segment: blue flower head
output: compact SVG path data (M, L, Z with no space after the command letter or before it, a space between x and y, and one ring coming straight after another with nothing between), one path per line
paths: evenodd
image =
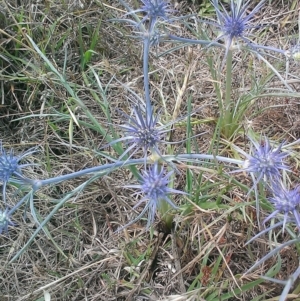
M248 172L252 178L253 184L252 188L249 190L248 194L254 190L256 200L256 204L257 220L259 220L260 205L257 186L259 182L263 181L264 184L276 183L280 182L282 175L283 170L289 171L288 165L285 165L284 160L289 154L286 152L282 151L283 142L277 148L273 148L270 144L269 140L265 137L260 144L256 141L249 137L252 143L252 150L249 155L248 153L236 146L233 146L236 151L240 153L246 157L246 159L243 163L243 168L230 172L233 173L244 171Z
M145 17L142 19L142 23L143 22L148 19L150 22L150 28L153 28L155 23L159 19L161 19L165 21L169 21L168 14L172 12L174 10L170 9L170 4L167 2L163 0L141 0L144 5L139 9L134 12L141 12L145 13Z
M158 115L155 117L152 115L147 118L144 117L142 112L139 107L135 107L134 110L135 118L129 117L129 125L123 125L122 127L128 135L127 138L132 140L133 143L140 147L144 149L145 153L149 149L155 148L157 144L160 140L161 134L157 126Z
M139 215L132 221L120 229L119 230L123 229L136 222L148 211L148 216L147 229L154 221L156 212L160 205L162 201L166 201L173 209L179 209L172 201L169 197L169 193L186 194L184 192L170 188L168 185L170 181L170 177L174 171L172 171L166 174L163 168L156 162L156 163L150 166L148 170L144 170L140 176L140 184L134 185L126 185L125 188L132 188L140 190L134 194L142 193L143 197L133 208L134 209L138 207L143 203L146 203L145 207Z
M224 36L227 36L231 41L235 38L241 38L243 39L246 34L246 30L254 28L250 22L251 18L257 13L264 3L264 0L257 4L257 6L247 15L248 8L249 10L248 4L252 1L248 1L242 6L242 0L235 1L233 0L230 1L230 5L231 13L227 12L223 5L221 3L222 11L219 9L218 0L213 0L212 3L216 11L218 21L219 22L215 24L222 30Z
M263 25L255 25L251 22L254 16L261 8L266 0L261 1L251 10L250 6L251 0L248 1L243 4L243 0L229 0L230 6L230 12L225 9L222 3L218 0L210 0L216 12L217 17L217 21L205 20L201 21L216 27L220 33L213 41L205 40L183 38L170 34L167 36L172 40L178 41L191 44L202 45L208 47L214 46L218 47L225 48L225 54L224 59L227 57L229 50L236 48L235 45L236 41L240 40L245 43L249 51L254 53L258 58L264 60L280 79L283 80L283 79L269 62L264 59L259 50L266 50L276 52L290 57L290 51L286 51L274 47L261 45L254 42L250 39L252 29L260 27ZM224 45L219 41L224 39ZM222 65L224 66L225 60Z
M6 195L6 187L9 180L13 177L17 178L19 180L25 180L23 176L22 177L22 173L21 169L32 164L20 164L20 160L21 162L26 156L31 154L35 152L36 151L31 149L27 151L20 155L14 155L14 153L12 149L7 153L3 147L1 140L0 143L0 180L3 184L3 199L5 203Z
M226 46L226 56L234 41L240 39L252 48L262 48L280 52L281 53L283 52L278 49L271 47L261 46L254 43L250 40L247 36L250 30L257 27L251 23L251 20L254 16L261 8L264 4L265 0L260 1L253 9L249 14L249 5L253 1L248 1L242 5L243 0L230 0L230 8L231 12L227 11L221 3L222 10L219 6L218 0L212 0L212 4L216 11L218 22L207 22L217 27L221 31L221 35L216 39L219 40L224 38Z
M126 141L129 146L123 154L121 158L125 156L128 153L133 150L132 155L138 151L138 150L142 149L146 158L149 149L150 150L160 155L160 152L158 148L159 144L164 142L163 135L170 130L167 129L168 125L164 125L162 126L158 125L159 113L155 117L153 113L149 114L143 112L140 106L136 106L133 110L134 116L130 116L123 112L120 112L128 119L128 123L120 126L124 131L124 137L115 140L110 143L110 145L121 141Z
M276 148L271 147L269 140L266 137L263 142L259 144L255 140L251 139L253 145L255 149L251 155L250 155L245 152L240 150L244 154L247 159L246 159L242 170L246 171L255 175L256 177L256 181L258 182L264 179L266 179L275 181L281 178L281 170L289 170L288 166L284 164L284 160L289 154L281 150L283 143L282 143Z
M5 211L0 210L0 234L2 234L2 232L8 232L8 226L11 225L13 226L14 224L10 219L10 214L8 210L8 209L3 210Z
M282 183L277 182L272 184L271 189L273 196L268 200L275 206L275 211L267 217L264 221L265 224L266 222L280 213L284 215L284 219L283 230L287 221L288 221L291 214L293 215L298 228L300 230L300 216L299 212L300 196L300 187L296 187L295 189L289 190L284 187Z

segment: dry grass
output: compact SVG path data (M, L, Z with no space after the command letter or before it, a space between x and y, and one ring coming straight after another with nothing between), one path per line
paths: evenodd
M241 189L232 187L224 177L194 169L194 177L203 176L199 185L220 184L206 191L213 200L222 195L222 206L204 209L197 205L189 207L189 214L176 214L174 221L174 230L169 234L157 218L153 233L145 232L144 222L140 222L117 234L113 232L120 226L126 224L134 215L131 209L136 202L130 190L121 187L134 179L127 169L121 169L90 184L83 193L71 199L56 213L47 225L52 236L50 240L42 230L29 248L13 263L9 263L10 258L27 242L37 226L29 213L23 221L22 211L13 217L19 225L10 229L9 234L0 236L0 301L39 301L48 292L53 300L95 301L102 300L152 300L179 301L206 300L206 296L215 296L208 300L218 300L227 293L254 281L276 264L276 258L266 262L259 270L241 277L251 266L269 250L267 236L245 248L245 242L258 232L254 207L246 206L247 196ZM2 71L1 76L0 134L5 146L21 151L37 144L41 150L33 159L41 165L28 171L30 178L43 178L67 173L107 162L99 154L98 149L106 144L105 135L101 136L95 129L74 123L70 132L70 118L60 118L46 114L61 113L69 115L70 110L80 121L88 121L82 110L70 97L25 39L25 32L32 37L58 70L65 73L66 79L75 85L78 95L99 123L109 130L107 119L93 93L101 94L92 78L89 66L94 68L107 91L106 95L114 124L123 123L116 108L129 112L132 105L132 98L128 88L143 96L141 44L128 38L131 29L126 25L107 21L126 13L118 1L69 0L32 1L1 1L0 18L1 23L0 38ZM213 82L203 51L198 47L186 47L157 58L153 51L150 63L152 98L156 107L162 107L162 120L169 122L174 114L184 116L187 112L187 102L191 97L193 110L196 110L194 133L206 132L196 140L200 152L205 152L210 148L219 112ZM250 128L275 140L286 139L291 142L299 138L299 100L294 98L264 97L247 111L242 129L235 138L236 143L243 146L247 143L243 134ZM268 30L260 29L260 38L275 46L286 47L287 40L297 29L298 11L287 11L293 1L283 7L278 0L264 10L264 15L259 17L272 25ZM235 58L234 87L241 91L249 90L252 82L267 74L262 63L238 53ZM56 200L82 183L80 178L40 190L35 197L35 203L41 216L46 216L55 205ZM265 281L228 300L251 300L262 295L263 300L280 295L282 287ZM285 279L299 266L299 257L295 246L282 250L282 266L277 278ZM89 49L93 33L99 36L89 65L82 66L80 48ZM174 5L181 14L197 11L198 5L181 2ZM185 139L186 127L178 125L172 137L174 141ZM185 166L178 166L182 171L175 183L180 189L185 187ZM180 36L188 34L181 24L175 22L169 27ZM13 205L18 197L11 189L8 199L9 204ZM267 86L284 88L276 77ZM161 44L156 53L171 49L169 44ZM292 63L289 72L297 74L298 66ZM278 239L282 242L291 239L287 233ZM181 101L180 109L174 109L175 100ZM183 152L186 144L176 146ZM91 85L86 85L85 76L89 78ZM21 119L35 114L46 115ZM178 198L177 202L182 204L187 200ZM299 84L297 80L293 84L296 90ZM240 179L249 185L242 175ZM205 190L200 192L200 198L204 195ZM210 53L217 58L218 53Z

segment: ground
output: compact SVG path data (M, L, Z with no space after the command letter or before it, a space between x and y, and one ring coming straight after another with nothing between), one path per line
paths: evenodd
M22 249L38 227L30 208L22 208L13 215L14 226L0 236L0 301L77 300L119 300L169 300L278 300L284 286L259 278L268 272L278 279L286 280L299 266L299 246L292 245L280 251L281 261L276 255L245 276L246 271L270 250L269 236L264 236L249 245L244 244L260 231L253 194L248 195L244 187L251 185L251 179L243 172L234 174L235 184L227 166L207 164L190 166L178 163L174 179L175 188L187 191L187 169L192 173L193 197L177 195L173 200L183 210L175 212L171 230L165 226L158 213L152 228L147 230L145 218L121 231L115 231L130 221L141 209L132 210L140 196L124 186L135 182L132 170L121 168L95 179L80 192L71 196L51 217L45 231L39 231L30 245L12 262L13 257ZM26 168L23 174L32 179L44 179L111 162L103 153L116 157L116 151L107 140L107 135L122 134L119 125L126 122L121 110L129 114L137 100L133 93L143 97L142 44L129 24L115 20L125 16L127 10L117 1L58 0L36 1L0 0L0 48L1 76L0 137L6 150L13 148L17 155L32 147L38 150L27 159L33 165ZM151 96L155 109L161 113L161 122L166 124L179 117L173 125L171 141L184 141L171 147L164 145L164 154L187 152L186 135L189 103L193 113L190 127L195 137L190 145L193 152L208 153L215 147L217 121L220 113L215 82L207 57L211 59L213 70L223 60L221 49L204 50L199 46L178 47L176 43L163 42L151 50L150 69ZM249 151L248 132L255 133L257 137L265 136L278 143L284 140L290 143L300 138L299 125L299 63L279 55L267 59L286 77L294 92L288 92L282 82L264 63L248 53L237 51L234 55L232 97L236 101L243 95L260 95L249 101L233 137L218 137L217 149L224 156L237 156L230 147L232 143ZM293 0L279 1L267 1L262 11L255 16L254 41L285 49L298 42L298 2ZM40 189L35 195L33 201L38 219L43 220L65 196L91 177L84 176ZM193 37L192 32L201 27L209 34L213 34L211 27L203 22L198 23L192 18L173 21L165 27L179 36ZM172 3L176 15L201 14L201 18L215 18L208 3L198 3L181 1ZM26 191L8 186L7 191L7 203L12 207ZM298 172L298 153L295 145L290 162L292 168L291 183L297 186ZM290 231L274 233L279 243L287 242L298 229L291 227ZM261 209L262 219L269 214L270 206L265 202ZM221 71L219 75L221 91L224 87L224 75ZM288 300L300 300L293 289ZM133 8L139 7L139 1L127 1ZM52 67L44 60L43 55L51 62ZM39 51L32 44L28 36L34 41ZM174 111L175 102L180 109Z

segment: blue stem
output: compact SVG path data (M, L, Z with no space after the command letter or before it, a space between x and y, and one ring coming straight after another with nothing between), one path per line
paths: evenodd
M173 40L186 43L195 44L205 45L210 46L214 46L222 48L227 48L224 45L217 42L206 40L191 39L179 37L171 34L167 36L172 40Z
M210 160L219 161L227 163L235 164L239 165L243 165L244 163L244 161L225 157L206 154L178 154L180 155L168 156L163 156L163 158L166 162L167 161L171 159L171 161L182 160L182 161L197 160Z
M286 51L278 48L270 47L272 46L268 46L258 45L253 43L248 45L251 46L249 47L256 49L262 49L276 52L281 54L286 55Z
M144 40L143 59L143 68L144 82L144 86L146 102L146 113L148 123L151 119L152 113L152 107L150 97L150 93L149 74L149 59L150 39L150 30Z
M143 164L145 163L145 159L143 158L141 159L133 159L125 161L121 161L94 167L84 169L79 171L64 175L56 177L49 178L44 180L28 180L32 186L34 191L35 191L44 186L53 184L83 176L92 173L98 172L105 171L109 172L114 170L119 167ZM170 162L178 160L186 161L193 160L213 160L240 165L242 165L245 161L233 159L225 157L205 154L204 154L181 154L177 155L171 155L162 156L162 160L167 161L165 162ZM152 161L147 162L151 163Z
M126 161L121 161L109 164L102 165L84 169L79 171L64 175L43 180L32 180L31 183L33 186L34 190L36 190L42 187L42 186L49 185L72 179L86 175L86 174L98 172L111 169L112 170L119 167L125 166L129 166L134 165L143 164L145 159L141 159L133 159Z
M13 214L23 203L33 192L33 190L32 190L26 194L14 207L9 210L8 214L9 216Z

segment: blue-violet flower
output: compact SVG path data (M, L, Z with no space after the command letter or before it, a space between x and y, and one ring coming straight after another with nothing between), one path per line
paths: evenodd
M170 5L167 1L161 0L141 0L144 5L139 9L134 11L134 13L137 12L141 12L145 13L145 15L141 22L143 22L148 19L150 22L150 29L152 29L158 19L161 19L165 21L169 21L168 14L174 11L170 9Z
M1 140L0 143L0 180L3 184L3 198L4 204L6 201L6 187L9 180L14 176L19 180L23 181L27 179L23 177L21 169L32 164L20 164L20 161L25 157L35 152L35 150L31 149L27 150L27 151L20 155L14 155L14 153L12 149L7 153L3 147Z
M239 39L243 41L249 46L254 49L259 48L267 49L281 53L283 53L282 49L277 49L272 47L262 46L252 42L247 36L250 30L259 27L251 24L251 20L254 16L261 8L264 4L265 0L260 1L253 9L249 14L249 5L253 1L248 1L242 5L243 0L230 0L230 7L231 12L230 14L221 3L222 11L219 7L219 0L212 0L212 4L216 11L218 22L208 22L208 24L211 24L217 27L223 33L216 39L219 40L225 38L226 51L225 58L232 45L233 41Z
M174 171L168 172L166 175L163 168L156 162L146 171L144 170L140 176L140 184L134 185L126 185L125 188L132 188L140 190L134 194L136 195L141 193L144 195L142 198L133 208L134 209L138 207L143 203L146 203L145 207L139 215L132 221L117 231L125 228L139 220L148 210L148 216L147 229L154 221L155 215L161 204L161 202L167 202L173 209L179 209L171 200L168 195L171 193L182 194L187 194L181 191L170 188L168 185L170 181L170 177Z
M123 112L121 112L129 121L128 123L120 126L125 132L125 136L121 138L115 140L110 143L110 145L121 141L125 141L129 144L131 144L123 154L121 158L123 157L132 150L134 150L131 156L135 153L140 149L143 149L145 159L149 150L150 150L160 155L160 152L158 148L158 144L165 142L163 139L164 134L170 130L167 129L168 125L159 126L158 123L159 114L156 115L143 113L140 106L136 106L134 109L134 113L135 117L132 117Z
M280 179L282 170L289 170L288 166L284 164L283 160L289 155L287 152L282 151L283 142L275 149L271 146L269 141L266 137L263 142L259 144L257 142L250 138L252 143L255 148L253 154L248 154L241 149L236 147L235 148L247 158L244 163L243 168L237 171L243 170L250 173L255 175L257 183L262 180L266 179L271 180L276 182Z
M275 211L266 218L263 222L264 224L269 220L277 215L277 214L282 213L284 216L283 230L288 219L289 221L290 214L293 214L296 223L299 230L300 230L300 216L299 212L300 196L300 187L296 187L295 189L289 190L284 187L282 183L274 183L271 185L271 189L273 196L268 200L275 206Z

